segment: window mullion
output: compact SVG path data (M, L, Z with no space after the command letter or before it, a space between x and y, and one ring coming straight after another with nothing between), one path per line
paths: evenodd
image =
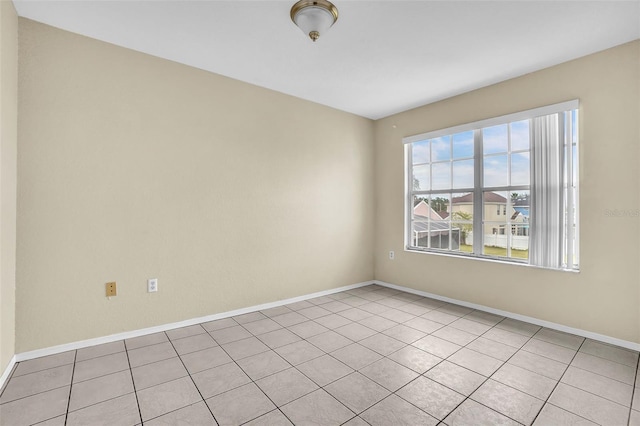
M482 144L482 130L477 128L474 132L474 175L473 208L473 253L477 255L484 253L482 250L484 237L483 232L483 212L482 175L482 155L483 151Z

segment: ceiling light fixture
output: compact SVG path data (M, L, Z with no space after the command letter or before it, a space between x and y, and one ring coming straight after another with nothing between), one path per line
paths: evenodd
M318 38L336 22L338 18L338 10L333 4L326 0L300 0L291 7L290 15L293 22L306 34L315 42Z

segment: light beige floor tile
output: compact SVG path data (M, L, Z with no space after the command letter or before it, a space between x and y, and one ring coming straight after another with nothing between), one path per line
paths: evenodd
M73 382L75 383L121 371L128 370L130 369L129 362L126 352L120 352L88 360L80 362L76 362L73 374Z
M282 328L282 326L268 317L263 319L244 324L243 327L251 333L256 336L277 330Z
M441 304L436 309L436 310L460 317L464 316L474 311L473 309L462 306L438 301L434 301Z
M314 305L307 301L300 301L298 302L292 303L285 306L291 310L295 311L306 308L314 306Z
M546 342L565 347L574 350L578 350L584 341L585 339L582 337L546 328L543 328L536 333L533 337L535 339L546 341Z
M466 346L467 348L484 354L505 362L519 350L511 346L496 342L485 338L481 336Z
M63 387L40 393L36 395L20 399L0 405L0 423L4 426L30 425L65 414L69 398L70 386Z
M300 337L306 339L319 334L329 331L327 328L321 325L314 321L308 321L288 327L288 330L294 333Z
M422 338L426 336L426 333L420 331L402 324L400 324L388 329L382 332L387 335L408 344L411 344Z
M286 404L319 388L317 385L295 368L290 368L277 373L256 381L256 383L262 390L273 402L279 406Z
M166 426L185 425L204 426L208 425L215 426L216 423L204 400L196 403L168 413L145 422L145 426Z
M479 322L488 325L492 327L500 322L505 319L505 317L477 310L465 315L465 318L471 320Z
M120 340L115 342L107 343L80 349L77 349L76 362L84 361L90 359L125 351L124 341Z
M485 333L483 337L519 349L530 339L529 337L518 333L512 332L507 330L494 327Z
M353 343L351 340L333 331L328 331L315 336L314 336L306 340L323 351L328 353L349 345Z
M541 329L541 327L536 325L520 321L513 319L507 318L495 325L495 328L501 329L531 337Z
M571 349L551 343L545 341L539 340L534 337L525 344L522 349L523 350L530 352L567 364L571 362L576 353L576 350Z
M382 356L375 352L357 343L354 343L332 352L331 355L337 359L355 370L358 370L382 358Z
M632 410L631 410L629 422L629 425L627 426L640 426L640 411Z
M391 395L364 412L360 415L369 424L373 426L386 426L390 425L407 426L413 426L417 425L426 426L434 426L438 424L438 420L418 408L395 395Z
M202 350L213 347L218 345L210 335L206 333L204 333L178 339L171 341L176 351L180 355L182 355Z
M267 318L266 316L259 312L252 312L250 313L244 314L232 317L236 322L242 325L245 324L263 319Z
M384 318L398 322L403 323L419 317L414 315L400 310L395 308L391 308L376 315Z
M243 425L247 426L291 426L292 424L280 410L276 409L253 420Z
M396 392L397 395L421 409L437 419L442 420L466 398L464 396L432 380L425 377L418 378Z
M179 378L186 377L188 373L182 362L179 358L171 358L169 359L149 364L134 368L131 370L133 377L136 391L174 380Z
M322 309L323 308L333 313L342 312L340 311L346 310L351 308L351 306L342 302L338 300L333 300L335 301L322 305Z
M169 339L172 340L180 339L200 334L203 334L207 332L200 324L196 324L191 326L183 327L167 331L166 333Z
M477 335L455 328L452 326L445 326L431 334L434 336L462 346L464 346L470 343L478 337Z
M507 361L509 363L536 373L538 373L553 380L559 380L566 370L568 366L567 365L551 359L525 351L520 350Z
M638 352L596 341L589 339L587 339L580 349L580 351L591 355L606 359L635 368L638 362Z
M236 361L256 354L270 350L271 349L254 336L246 339L235 341L227 344L221 345L227 354Z
M298 313L312 320L317 318L331 314L332 312L320 306L312 306L314 307L305 308L298 311Z
M204 398L209 398L219 394L251 382L251 379L234 363L229 363L194 374L191 376L197 387Z
M344 317L337 314L331 314L317 319L314 321L320 324L331 330L344 326L351 323L352 321Z
M67 421L67 426L82 426L86 425L97 426L127 426L139 424L141 422L137 399L135 393L131 393L126 395L106 401L69 413Z
M381 333L378 333L358 342L360 344L380 354L385 356L390 354L408 345Z
M260 340L272 349L292 343L296 342L301 340L301 338L289 330L283 328L278 330L277 330L257 336L259 340Z
M235 326L227 327L216 330L209 332L209 333L218 344L222 345L251 337L253 335L243 327L238 325Z
M43 357L25 361L19 362L16 367L12 377L16 377L41 371L66 365L73 364L75 359L76 353L75 351L70 351L62 353Z
M440 310L433 310L421 315L421 317L429 320L437 322L442 324L447 325L459 319L460 317L456 315L449 314Z
M599 424L610 426L626 424L628 420L629 410L628 408L566 384L560 382L547 402Z
M272 402L266 397L254 383L250 383L206 400L206 402L220 426L233 425L238 425L257 418L268 412L272 411L276 408Z
M354 370L336 359L329 355L325 355L298 365L296 368L320 386L324 386L340 378L352 373Z
M502 361L466 348L459 349L459 351L447 358L449 361L488 377L496 371L503 363Z
M287 362L274 351L267 351L239 360L237 363L250 378L254 381L286 369L292 366Z
M434 310L447 305L447 304L448 303L437 300L425 297L414 302L412 302L421 306L424 306L430 309Z
M172 343L168 342L158 344L145 346L128 351L129 360L131 367L137 367L142 365L151 363L177 356L178 355L174 349Z
M431 354L441 358L446 358L460 350L461 346L445 340L436 337L431 335L429 335L417 341L412 344L412 345L427 352L431 353Z
M184 407L194 404L202 400L199 392L189 377L185 377L176 380L138 391L137 394L142 420L145 421Z
M233 361L220 346L207 349L187 354L180 357L190 374L194 374L198 372L219 366Z
M212 321L201 324L206 331L211 332L219 330L226 328L234 327L240 325L236 321L231 318L225 318L218 320Z
M325 391L322 388L279 408L295 425L313 425L336 426L340 425L353 417L354 413L348 409Z
M388 356L388 358L420 374L424 373L442 361L442 358L437 357L422 350L410 345L405 347L398 351Z
M55 417L36 424L36 426L65 426L65 423L66 415L62 415L62 416ZM2 420L2 417L0 417L0 420Z
M375 335L377 332L362 325L354 322L349 324L342 327L336 328L334 331L346 337L351 340L356 342L364 339L371 336Z
M159 344L170 341L164 332L159 332L161 333L156 333L133 338L127 339L125 341L125 346L128 351L146 346Z
M130 370L120 372L74 384L72 388L69 406L69 411L74 411L85 407L130 393L134 391L133 383Z
M478 388L487 378L477 373L447 361L443 361L423 375L463 395L468 396Z
M471 395L471 399L484 405L523 424L531 424L539 412L543 405L543 401L533 397L515 389L490 379L486 382L475 392Z
M47 369L12 378L7 384L0 398L2 404L50 390L67 386L71 384L73 368L73 364L68 364L57 367Z
M324 389L339 401L357 414L362 412L390 394L388 390L379 385L358 372L355 372L326 386Z
M342 425L345 426L369 426L371 425L360 417L358 415Z
M368 366L361 369L360 373L392 392L394 392L419 376L419 374L410 369L399 364L387 358L384 358Z
M405 325L427 334L432 333L441 328L445 325L427 319L423 317L417 317L403 323Z
M521 391L542 400L546 400L553 390L557 383L556 381L512 364L507 363L502 366L491 378L501 383Z
M397 322L375 315L372 316L359 321L359 323L373 330L380 332L387 330L397 325Z
M596 424L588 420L548 403L547 402L533 424L535 426L558 426L562 425L581 426L596 426Z
M287 361L294 366L308 361L318 357L324 355L324 352L308 342L304 340L274 349L276 352Z
M572 366L596 373L630 385L634 385L636 369L631 367L588 354L579 352L575 357L571 364Z
M316 305L321 305L327 303L329 303L334 300L327 296L319 296L321 297L317 297L309 299L308 300L311 304Z
M271 308L264 310L260 311L261 313L270 318L276 316L281 315L292 312L292 310L285 306L279 306L277 307Z
M631 407L631 400L633 392L633 386L584 370L570 366L560 381L564 383L599 396L627 407Z
M632 409L640 411L640 390L637 388L634 389L634 390L632 402Z
M396 309L409 303L409 301L396 298L392 297L386 297L376 300L377 303Z
M483 334L489 330L492 326L484 324L480 322L470 320L465 317L458 319L450 324L450 326L467 332L475 335L479 336Z
M302 315L296 312L289 313L273 317L271 318L279 324L284 327L288 327L308 320L309 319Z
M493 410L470 399L467 399L450 414L445 418L444 423L448 426L474 426L478 425L497 426L518 426L519 423Z
M371 303L367 303L357 306L361 309L365 311L373 314L378 315L391 309L390 307L373 302L369 302Z
M412 303L411 303L397 307L397 309L415 316L420 316L432 310L424 306Z

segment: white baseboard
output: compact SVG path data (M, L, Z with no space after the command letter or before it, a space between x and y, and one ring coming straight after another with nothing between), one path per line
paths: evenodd
M6 368L0 377L0 395L4 389L4 386L11 374L17 361L16 356L14 355L9 362Z
M151 334L230 317L258 311L332 294L369 285L374 284L374 280L350 285L287 299L239 309L192 319L141 329L65 344L16 354L12 362L19 362L41 357L84 348L97 345Z
M377 280L374 280L374 283L382 286L438 300L463 306L513 319L530 323L559 331L576 335L609 344L618 346L635 351L640 351L640 344L580 329L575 328L552 322L489 307L463 301L426 292Z

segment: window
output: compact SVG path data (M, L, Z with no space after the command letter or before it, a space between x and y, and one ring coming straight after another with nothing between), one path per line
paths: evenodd
M408 250L423 251L504 260L549 268L578 270L578 101L564 103L405 138L407 184L405 241Z

